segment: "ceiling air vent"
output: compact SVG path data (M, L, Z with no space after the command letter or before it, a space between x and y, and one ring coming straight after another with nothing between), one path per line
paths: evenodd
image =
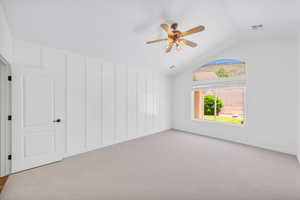
M263 28L263 25L261 24L257 24L259 25L252 25L251 28L253 30L257 30Z
M168 68L171 70L175 68L175 65L173 65Z

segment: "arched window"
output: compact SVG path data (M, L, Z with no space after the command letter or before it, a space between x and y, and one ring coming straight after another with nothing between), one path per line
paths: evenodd
M237 60L229 59L224 59L220 60L216 60L208 63L204 65L194 72L194 76L193 80L195 81L208 80L213 80L221 78L225 78L234 77L245 75L245 63L241 61Z
M193 74L193 119L196 120L204 120L243 125L245 122L245 90L246 76L245 62L231 59L223 59L221 60L216 60L208 63L196 70Z

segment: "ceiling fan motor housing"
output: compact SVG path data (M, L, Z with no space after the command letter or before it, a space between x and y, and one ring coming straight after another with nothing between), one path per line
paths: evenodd
M177 23L173 23L172 25L171 23L171 28L174 30L176 30L178 26L178 24Z

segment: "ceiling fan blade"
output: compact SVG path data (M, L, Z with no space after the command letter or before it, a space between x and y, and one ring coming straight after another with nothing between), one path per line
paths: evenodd
M180 42L188 46L193 47L193 48L197 46L197 43L195 43L191 41L184 39L179 39L179 43Z
M149 44L159 42L169 40L166 38L162 39L160 39L146 42L146 44Z
M198 26L187 31L181 33L181 37L190 35L196 33L200 32L206 29L205 28L205 27L201 25L199 26Z
M172 48L174 43L169 43L167 47L166 48L165 52L167 53L171 51Z
M160 27L167 33L169 33L169 25L167 24L161 24Z

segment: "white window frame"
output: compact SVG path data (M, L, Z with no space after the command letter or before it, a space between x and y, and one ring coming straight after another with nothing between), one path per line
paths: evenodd
M246 79L244 74L243 76L239 76L226 78L220 78L213 80L192 81L191 103L191 120L197 122L214 123L227 125L232 126L243 127L245 126L247 122L246 118L247 114L246 109ZM237 124L225 122L222 122L214 120L205 120L204 117L201 119L196 119L194 116L194 92L203 89L201 90L210 89L221 89L224 88L243 88L244 90L244 109L243 124Z

